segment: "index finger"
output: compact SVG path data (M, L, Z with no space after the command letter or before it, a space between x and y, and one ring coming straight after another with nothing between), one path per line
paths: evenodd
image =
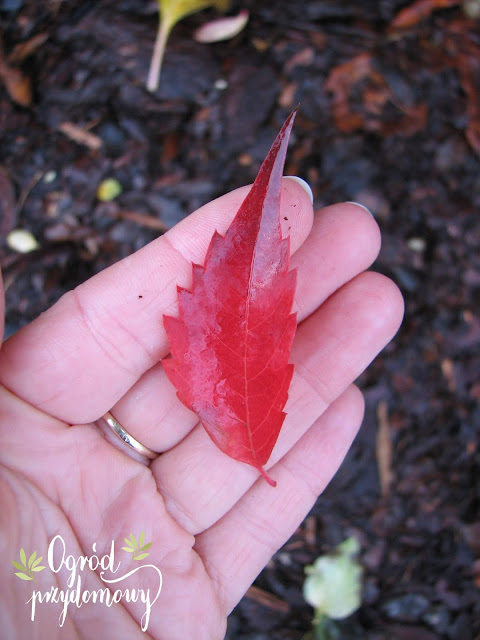
M168 352L168 344L162 321L163 314L175 314L177 302L176 286L189 287L192 273L191 262L202 263L210 240L215 230L224 233L250 188L242 187L202 207L162 236L132 255L100 273L64 296L49 310L5 342L0 353L0 382L18 396L40 409L69 423L87 423L97 419L112 407L139 378ZM313 219L313 209L308 194L295 180L283 179L280 215L286 236L287 229L291 238L291 250L295 251L309 234Z

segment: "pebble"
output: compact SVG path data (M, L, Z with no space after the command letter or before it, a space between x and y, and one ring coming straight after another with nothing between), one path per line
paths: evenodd
M382 606L384 613L391 619L406 622L417 622L427 611L430 605L429 600L425 597L419 594L409 593L390 600Z

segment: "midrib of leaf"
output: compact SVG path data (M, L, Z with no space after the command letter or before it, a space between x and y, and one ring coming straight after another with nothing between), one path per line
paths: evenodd
M256 463L257 467L260 467L255 449L254 450L250 415L249 402L248 385L249 381L247 375L247 342L249 331L249 320L251 296L252 284L255 260L257 249L257 242L259 230L261 225L259 224L258 226L252 258L250 262L250 268L249 279L247 289L247 293L245 315L244 351L243 357L244 365L245 397L246 419L246 423L248 439L252 456Z
M271 481L258 460L257 453L253 444L253 432L250 419L249 398L248 388L249 384L254 378L249 380L247 376L247 342L250 331L249 326L250 303L252 297L251 293L253 286L253 275L255 271L255 263L258 245L257 242L258 236L262 227L260 218L256 234L255 242L250 265L249 279L247 287L247 291L245 315L244 353L243 357L244 365L245 395L246 419L247 434L251 453L257 467L270 484ZM270 179L266 190L270 189ZM271 407L267 415L270 415ZM261 424L265 421L265 417Z
M258 469L271 485L272 481L258 461L257 453L253 445L253 434L250 417L248 388L249 382L247 376L247 341L249 329L249 320L251 296L251 292L253 285L253 276L258 246L257 242L262 226L262 221L265 214L265 204L272 190L272 179L276 179L275 173L278 166L280 152L285 139L285 133L283 138L275 141L270 152L275 149L275 155L268 176L266 190L262 200L262 210L255 236L255 242L251 260L246 302L245 319L244 352L245 407L246 409L246 425L249 444L253 459ZM281 164L283 170L283 167L288 146L288 138L287 145L284 149ZM281 169L277 189L280 195L281 189L282 169ZM255 189L255 183L252 189ZM260 169L260 173L264 165Z

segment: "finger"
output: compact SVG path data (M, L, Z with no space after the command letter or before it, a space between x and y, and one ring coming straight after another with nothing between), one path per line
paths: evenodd
M196 550L202 557L207 571L212 579L225 612L229 614L258 574L281 545L285 543L305 517L342 462L360 426L363 415L363 398L358 389L352 386L347 389L312 426L287 455L271 469L278 483L274 491L260 478L231 510L211 528L196 538Z
M192 273L191 262L201 263L215 228L221 233L225 231L249 189L242 188L204 206L161 237L136 253L107 269L67 294L53 307L6 342L0 356L0 381L9 389L41 410L68 422L85 423L97 419L114 405L139 378L169 351L162 320L163 314L175 313L177 297L176 286L189 287ZM305 190L296 181L285 179L282 186L281 220L291 235L291 247L293 251L301 245L310 232L313 216L311 201Z
M309 236L292 258L292 268L298 267L297 286L294 305L300 323L337 289L370 266L377 256L380 246L380 236L378 227L372 216L360 207L347 202L328 207L317 213ZM142 443L157 452L166 451L179 443L198 422L197 416L186 408L177 398L176 391L166 377L162 365L158 364L148 371L112 409L112 413L127 431Z
M367 272L358 276L330 297L319 309L300 325L292 351L292 360L296 365L286 408L287 416L267 468L287 452L308 428L339 395L352 383L397 331L403 312L403 301L397 287L388 279L376 273ZM197 534L211 526L238 500L257 478L258 473L253 467L230 459L215 447L202 427L198 426L176 447L153 461L151 468L169 511L190 533Z
M4 297L4 288L2 275L0 270L0 350L1 348L1 344L3 339L4 325L5 302Z

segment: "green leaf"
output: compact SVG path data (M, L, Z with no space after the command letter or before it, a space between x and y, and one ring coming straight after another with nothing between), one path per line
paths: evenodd
M12 560L11 562L14 566L16 568L22 571L26 570L26 567L17 562Z
M33 577L25 574L26 573L15 573L15 575L19 577L21 579L27 581L33 580Z
M36 557L37 552L35 550L31 555L28 561L28 568L31 568L32 564L34 561Z
M121 549L126 551L130 553L134 553L135 551L136 550L129 547L122 547Z
M148 75L147 84L147 89L152 92L158 89L160 75L166 44L172 29L178 22L187 16L204 9L213 6L221 11L225 11L229 5L229 0L157 0L158 4L160 20L153 54Z
M132 551L135 547L134 543L132 543L129 539L125 538L124 539L126 543Z
M144 546L140 548L140 551L145 551L150 548L153 543L151 542L148 543L144 545Z
M43 566L35 566L37 567L33 567L32 570L34 572L38 572L43 570L47 567Z
M21 548L20 553L20 558L25 568L27 565L26 554L23 548Z
M42 561L43 557L41 556L34 561L31 567L32 570L35 567Z
M131 542L132 541L134 549L138 547L138 545L137 541L135 537L131 532L130 537Z
M139 560L143 559L149 555L151 555L148 553L142 553L133 557L133 560Z
M139 548L140 546L141 548L143 544L145 539L145 532L143 531L141 531L138 543Z

